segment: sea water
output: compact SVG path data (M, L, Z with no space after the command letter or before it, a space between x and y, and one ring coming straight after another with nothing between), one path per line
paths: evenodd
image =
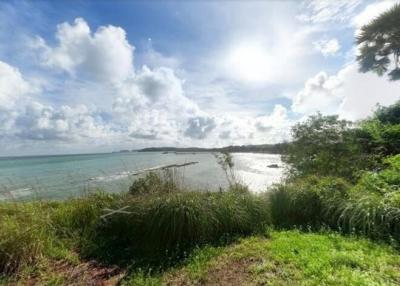
M164 154L157 152L122 152L120 153L72 155L17 157L0 158L0 200L15 199L38 199L42 198L59 199L75 196L97 189L101 189L108 192L119 192L128 191L130 184L139 176L131 174L136 171L164 165L194 162L199 163L178 168L175 175L180 183L197 189L214 191L228 186L226 175L212 153L173 153ZM265 191L269 185L280 180L283 172L283 166L279 155L251 153L233 153L235 175L238 180L249 186L250 190L256 192ZM269 168L270 164L277 164L279 168Z

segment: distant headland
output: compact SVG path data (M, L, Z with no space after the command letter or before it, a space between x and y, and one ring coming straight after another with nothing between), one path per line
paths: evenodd
M232 153L239 152L260 153L283 154L287 149L289 143L283 143L272 144L250 145L235 145L218 148L210 148L188 147L183 148L177 147L153 147L145 148L137 150L132 150L139 152L173 152L182 153L191 152L189 153L198 152L227 152ZM126 152L126 150L121 150L121 152Z

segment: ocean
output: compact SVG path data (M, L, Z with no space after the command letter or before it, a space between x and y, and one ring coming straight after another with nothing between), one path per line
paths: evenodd
M197 189L214 191L227 186L227 180L225 174L212 153L172 153L164 154L157 152L122 152L121 153L66 155L20 157L10 157L0 158L0 200L62 199L77 196L99 189L109 192L119 192L128 191L130 184L139 176L132 173L140 170L164 165L194 162L199 163L178 168L176 176L180 183ZM233 153L235 176L243 183L249 186L250 190L256 192L265 191L269 185L280 180L283 174L283 166L279 155L254 153ZM280 168L268 168L272 164L277 164Z

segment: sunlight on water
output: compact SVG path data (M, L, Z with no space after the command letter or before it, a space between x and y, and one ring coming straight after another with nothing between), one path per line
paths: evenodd
M279 155L271 154L238 153L234 153L233 156L235 164L235 171L239 180L245 184L249 186L250 190L257 192L265 191L267 187L274 183L276 183L280 181L283 175L284 167ZM272 167L271 165L277 165Z

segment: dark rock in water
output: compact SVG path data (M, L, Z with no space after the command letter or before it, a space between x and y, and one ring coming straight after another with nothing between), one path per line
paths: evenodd
M266 166L269 168L278 168L280 167L276 164L271 164Z

